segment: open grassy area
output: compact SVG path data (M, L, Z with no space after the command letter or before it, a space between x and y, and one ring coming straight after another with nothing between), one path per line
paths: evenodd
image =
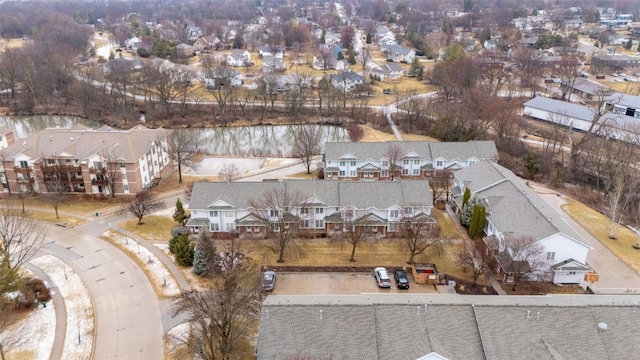
M154 241L169 241L171 229L178 225L172 218L165 216L150 215L143 217L143 225L137 225L137 219L129 220L119 224L118 225L123 228L134 233L147 240Z
M63 212L80 215L86 215L106 210L107 209L120 206L121 204L118 199L104 198L93 200L70 195L64 198L60 203L58 208L59 212ZM54 210L52 204L43 196L35 196L33 197L29 197L24 200L24 204L26 208L34 208ZM6 198L10 204L18 208L22 208L22 201L16 196Z
M85 223L86 221L78 218L60 215L59 218L56 218L55 213L36 211L30 210L25 213L27 216L37 220L44 221L56 224L59 223L65 223L67 227L74 227Z
M446 239L465 239L467 235L460 232L460 229L456 223L456 220L451 218L446 211L440 210L434 208L432 211L432 215L441 229L441 236Z
M568 203L563 206L563 210L568 213L571 217L588 231L593 236L609 249L624 262L635 270L640 272L640 250L633 249L633 245L638 241L638 236L628 228L621 226L617 232L616 239L608 239L610 222L609 218L579 202L572 199L567 199Z

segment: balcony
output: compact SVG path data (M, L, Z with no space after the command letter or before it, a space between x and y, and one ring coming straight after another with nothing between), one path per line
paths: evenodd
M72 173L81 172L82 170L80 166L77 166L67 165L67 170Z
M16 180L18 184L33 184L34 182L34 178L30 177L31 178L17 178Z
M17 173L30 173L32 170L32 168L30 167L14 167L14 172Z
M71 177L71 182L74 183L84 183L84 179L81 177Z
M105 185L109 182L105 179L92 179L91 182L92 185Z

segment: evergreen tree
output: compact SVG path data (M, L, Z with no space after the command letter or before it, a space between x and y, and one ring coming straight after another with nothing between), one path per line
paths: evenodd
M354 65L356 64L356 60L354 52L355 51L351 51L349 54L348 60L347 60L350 65Z
M188 239L188 234L184 233L176 233L176 234L172 236L171 240L169 242L169 249L170 253L175 254L176 254L178 244L184 239Z
M195 245L193 272L202 276L209 276L215 272L219 264L219 254L214 242L211 238L209 232L205 230L200 233Z
M344 59L344 55L342 51L341 51L338 53L337 60L342 60Z
M479 238L483 235L483 231L484 225L486 221L486 211L485 207L477 204L474 205L470 224L468 232L469 236L474 239Z
M628 41L625 45L625 49L630 50L631 50L632 46L632 40L630 37Z
M371 44L372 42L372 36L370 32L369 31L366 35L366 44Z
M461 225L468 228L470 227L471 223L472 216L475 205L479 203L478 202L477 200L474 196L473 198L469 199L466 204L462 206L462 212L460 218Z
M176 208L174 212L173 217L174 221L175 221L181 225L184 225L184 221L187 219L187 216L184 208L182 203L179 198L178 198L176 202Z
M463 196L462 206L464 209L464 207L467 203L471 197L470 189L468 188L466 188L464 193Z
M473 239L477 238L476 232L477 234L477 221L479 213L479 208L481 208L477 205L476 204L473 208L471 218L468 229L467 231L469 236Z
M173 216L174 221L181 225L184 225L184 221L187 219L187 215L183 205L179 198L176 201L176 207Z
M188 236L184 235L180 235L174 247L175 260L179 265L184 266L192 266L194 261L194 243L189 240Z
M637 49L638 52L640 52L640 42Z

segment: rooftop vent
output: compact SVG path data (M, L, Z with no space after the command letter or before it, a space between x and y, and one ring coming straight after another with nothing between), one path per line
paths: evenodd
M608 328L608 324L604 322L601 322L597 325L599 333L600 332L603 332L607 330Z
M74 137L70 137L70 141L74 141Z

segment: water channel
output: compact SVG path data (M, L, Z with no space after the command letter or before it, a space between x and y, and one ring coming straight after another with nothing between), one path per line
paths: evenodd
M200 139L200 150L216 156L230 156L287 157L291 155L294 136L300 125L288 125L266 126L222 127L216 128L200 128L180 129L175 131L183 131L192 134ZM77 124L81 124L94 129L101 127L100 123L86 118L70 116L39 115L37 116L0 116L0 127L13 128L16 139L23 138L46 128L70 128ZM326 141L338 142L349 141L346 129L337 126L327 125L318 125L322 131L322 144Z

